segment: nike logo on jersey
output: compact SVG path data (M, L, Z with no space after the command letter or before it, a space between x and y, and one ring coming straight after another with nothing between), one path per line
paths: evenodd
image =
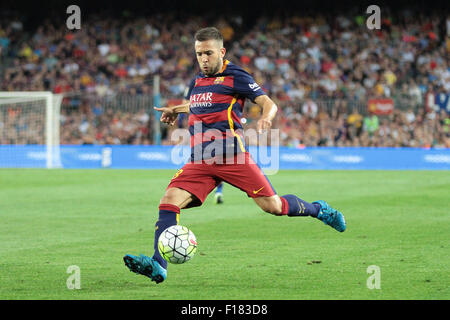
M258 193L263 189L265 188L263 187L257 190L253 190L253 194L257 194Z

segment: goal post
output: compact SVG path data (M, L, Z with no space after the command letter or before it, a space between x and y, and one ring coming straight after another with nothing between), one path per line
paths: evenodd
M57 168L61 167L60 154L60 139L59 135L60 119L60 109L63 96L59 94L54 94L50 92L28 92L0 92L0 167L28 167L27 162L22 153L17 151L21 148L30 146L43 147L44 152L37 151L33 153L35 160L44 160L42 167L51 168Z

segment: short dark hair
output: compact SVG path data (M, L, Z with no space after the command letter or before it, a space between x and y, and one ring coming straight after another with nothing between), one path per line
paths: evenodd
M222 42L223 42L223 37L219 30L217 28L213 27L208 27L198 30L195 34L194 39L197 41L201 41L216 40Z

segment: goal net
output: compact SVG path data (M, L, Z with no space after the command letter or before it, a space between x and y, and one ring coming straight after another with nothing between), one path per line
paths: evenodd
M60 107L62 99L62 95L57 95L50 92L0 92L0 167L7 168L36 167L53 168L57 168L61 167L59 147L59 131Z

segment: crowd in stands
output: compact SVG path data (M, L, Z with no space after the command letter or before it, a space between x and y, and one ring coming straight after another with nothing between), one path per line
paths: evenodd
M249 27L243 24L243 18L238 15L220 19L214 23L223 33L227 50L226 58L248 70L280 107L280 113L273 126L280 129L282 144L293 146L381 146L450 147L449 132L449 114L434 103L436 94L450 94L450 20L440 14L418 15L405 11L399 14L384 16L380 30L370 30L366 27L364 14L300 16L295 14L287 18L261 16ZM61 144L150 144L154 133L151 105L133 112L126 110L110 110L97 103L74 103L74 97L89 95L104 97L111 95L151 95L153 75L158 74L161 78L161 95L166 98L181 98L189 81L198 71L193 49L193 33L208 23L201 17L192 17L180 21L176 15L165 14L147 17L124 19L112 19L96 16L85 19L80 30L71 31L46 20L35 30L26 30L20 18L0 21L0 57L3 65L0 86L0 91L50 91L67 94L63 104L61 120ZM396 107L391 116L370 116L362 107L342 108L335 102L331 108L318 107L319 101L353 101L359 106L366 106L368 98L393 97ZM248 103L245 115L248 127L254 126L260 109ZM170 130L163 126L163 143L170 143ZM177 126L186 126L185 117Z
M310 146L323 146L408 147L433 148L450 148L450 118L444 109L439 112L415 112L411 109L403 111L397 109L389 116L364 115L355 108L350 112L338 108L336 111L329 112L321 108L316 112L296 112L291 108L287 108L274 119L273 128L279 129L279 139L280 145L299 148ZM92 144L109 145L127 144L148 145L153 143L153 115L143 108L135 112L125 111L102 110L101 106L85 111L62 109L60 130L61 144L72 145ZM44 128L45 120L44 115L34 115L30 113L12 113L7 116L0 117L0 144L45 144ZM186 128L187 116L179 118L178 124L170 127L166 125L162 125L162 144L169 145L177 142L172 133L178 128ZM245 130L256 129L258 112L253 112L253 107L244 114ZM246 142L251 145L257 142L251 140Z
M450 117L445 110L428 112L424 109L418 113L411 108L407 110L394 110L392 114L380 116L372 114L363 114L355 107L351 111L343 105L330 111L323 107L315 109L304 108L300 111L295 111L292 107L287 107L278 114L273 123L273 127L279 130L279 145L301 148L308 146L326 146L405 147L436 148L450 148ZM93 112L72 112L68 114L64 111L61 117L61 144L136 144L145 145L152 144L153 125L153 114L143 109L136 112L113 111L109 109L105 112L97 105ZM170 145L177 142L173 135L174 130L181 128L187 128L187 116L180 116L176 125L172 126L162 125L162 144ZM256 124L260 112L257 106L253 106L243 114L244 129L256 129ZM248 144L255 144L258 142L250 140Z

